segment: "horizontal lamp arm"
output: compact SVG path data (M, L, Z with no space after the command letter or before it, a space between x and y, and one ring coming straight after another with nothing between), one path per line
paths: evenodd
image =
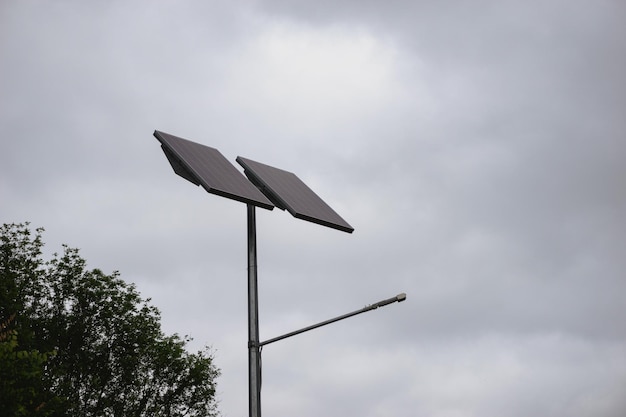
M301 329L290 332L285 334L259 343L259 347L300 334L344 319L369 311L374 310L380 307L396 302L401 302L406 300L406 293L401 293L394 297L380 301L376 303L367 306L361 309L321 322Z

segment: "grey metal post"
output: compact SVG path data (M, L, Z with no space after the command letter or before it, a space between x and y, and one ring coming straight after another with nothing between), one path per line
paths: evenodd
M261 375L259 343L258 297L257 274L256 228L255 211L255 206L247 203L247 226L248 248L248 333L249 377L249 417L261 417L261 404L260 391Z

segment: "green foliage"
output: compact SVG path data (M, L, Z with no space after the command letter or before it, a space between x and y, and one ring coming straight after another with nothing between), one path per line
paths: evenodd
M41 403L22 401L24 409L30 412L62 416L216 416L215 380L219 374L207 349L193 354L185 350L188 339L175 335L165 336L160 328L160 312L140 296L134 285L124 282L117 272L108 275L97 269L88 270L77 249L65 247L63 253L46 262L42 260L42 230L38 228L33 236L27 225L10 224L0 228L0 320L15 314L15 331L6 336L1 353L17 367L20 360L34 367L28 375L42 383L30 385L42 399Z
M0 324L0 404L5 415L18 416L27 416L34 412L38 412L37 415L47 415L41 411L47 400L46 396L42 387L42 377L45 365L49 357L48 353L41 353L36 350L27 351L19 349L17 333L11 326L15 316L13 315Z

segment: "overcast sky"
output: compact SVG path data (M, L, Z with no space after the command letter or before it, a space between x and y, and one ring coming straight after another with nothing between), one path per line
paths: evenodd
M356 309L404 291L408 300L264 348L262 406L264 416L463 417L539 416L618 417L626 415L626 82L626 3L620 0L468 1L110 1L6 1L0 3L0 220L44 227L48 253L61 250L61 243L80 248L90 267L119 272L162 311L164 331L193 336L192 350L211 345L222 374L217 383L223 417L247 416L246 205L212 195L175 175L151 133L157 129L219 149L234 165L238 155L294 172L356 229L352 235L295 219L286 212L257 209L261 341Z

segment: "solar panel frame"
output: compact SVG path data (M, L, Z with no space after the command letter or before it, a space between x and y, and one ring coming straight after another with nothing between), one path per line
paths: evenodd
M346 232L351 233L355 230L338 214L302 181L293 173L239 156L235 159L244 169L244 173L251 182L255 184L276 207L289 211L294 217Z
M266 209L271 210L275 207L243 174L220 153L217 149L169 134L155 130L154 135L161 145L175 173L197 185L201 185L207 192L227 198Z
M200 186L200 182L197 177L185 167L177 156L173 154L171 150L167 147L161 144L161 147L175 173L191 182L197 186Z

